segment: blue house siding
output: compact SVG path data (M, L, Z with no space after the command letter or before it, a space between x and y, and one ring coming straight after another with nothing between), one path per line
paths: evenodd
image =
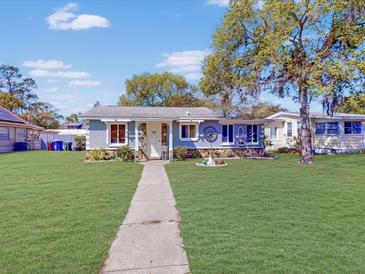
M89 125L88 129L89 133L89 147L90 149L99 148L108 148L107 139L107 127L106 123L99 120L89 120ZM132 148L134 148L135 142L134 135L135 137L135 122L128 122L128 145Z
M94 148L106 148L106 140L107 128L105 123L99 120L89 120L88 130L89 138L89 148L93 149Z
M211 144L204 139L204 131L206 127L211 126L217 130L218 134L218 138L212 145L213 148L261 148L260 139L263 134L263 125L257 125L258 129L258 144L251 144L247 143L247 125L243 124L234 124L234 134L233 138L234 142L233 144L222 144L222 126L217 119L216 121L212 121L206 121L199 124L199 137L197 141L186 141L180 140L180 122L173 122L173 147L175 148L178 146L184 146L191 149L196 148L201 149L206 148L210 148ZM89 120L88 126L89 138L89 149L102 148L108 148L107 141L107 127L105 123L99 120ZM128 146L134 149L135 143L135 121L131 122L128 122ZM241 126L244 131L244 137L245 145L242 146L238 145L237 140L238 131Z
M208 126L212 126L216 129L218 133L218 137L216 141L212 143L212 148L255 148L261 147L260 140L264 134L263 130L264 126L262 125L257 125L258 129L258 140L257 144L253 144L247 143L247 125L243 124L233 124L234 128L233 137L234 142L231 144L223 144L222 137L222 131L223 125L218 122L220 121L206 121L199 124L199 137L197 141L186 141L180 140L180 122L173 122L173 144L174 148L178 146L184 146L188 148L210 148L211 144L204 139L204 131ZM238 130L241 126L244 131L244 137L245 145L241 146L238 143L237 138Z

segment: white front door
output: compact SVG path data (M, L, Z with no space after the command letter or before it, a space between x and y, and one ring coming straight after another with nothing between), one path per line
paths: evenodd
M161 123L158 123L155 122L151 123L147 123L147 157L150 159L157 159L161 158Z

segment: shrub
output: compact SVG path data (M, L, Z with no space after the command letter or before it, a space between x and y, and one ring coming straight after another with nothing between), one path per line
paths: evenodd
M134 160L134 152L130 147L126 146L120 146L118 149L118 157L124 161Z
M101 148L100 149L96 149L90 150L89 155L89 159L92 160L97 161L104 160L108 160L109 158L106 150Z
M75 136L75 141L76 145L80 151L81 150L84 151L86 147L86 136L81 136L81 135L79 136Z
M290 148L286 147L280 147L278 150L279 153L289 153L290 152Z
M222 158L224 153L224 151L220 150L213 150L212 155L212 157L217 158Z
M225 149L223 152L223 158L227 158L235 156L234 155L234 154L232 150L233 149Z
M265 135L263 135L262 137L261 135L260 142L260 143L265 150L267 146L268 147L272 146L272 144L269 138Z
M175 149L175 155L178 160L185 160L186 157L188 153L187 147L185 147L177 146Z
M280 153L293 154L300 154L300 151L290 148L286 147L282 147L278 149L279 154Z
M194 159L198 158L202 158L202 156L199 150L198 149L194 149L191 154L191 158L195 158Z

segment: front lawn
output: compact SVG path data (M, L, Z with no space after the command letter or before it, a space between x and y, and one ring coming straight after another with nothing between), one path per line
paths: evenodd
M182 219L181 227L184 244L187 251L189 262L193 273L357 273L363 273L365 269L365 154L356 155L317 156L315 165L305 166L298 164L297 156L287 155L280 155L280 159L275 161L253 160L229 160L229 166L222 168L213 168L195 167L193 161L175 162L166 167Z
M101 163L83 163L84 153L72 152L25 152L0 155L0 273L98 273L99 268L102 264L117 230L127 211L129 204L142 170L142 166L132 163L113 162Z

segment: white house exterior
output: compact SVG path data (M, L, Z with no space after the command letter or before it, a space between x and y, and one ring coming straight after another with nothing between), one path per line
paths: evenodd
M318 153L322 153L337 152L342 153L362 151L365 150L365 115L350 114L344 113L335 113L333 116L329 116L321 114L311 114L310 117L312 136L313 149ZM299 135L300 125L300 116L298 113L284 112L280 112L266 118L274 121L266 124L265 129L265 134L271 142L272 146L267 148L270 150L277 150L282 147L292 147Z

